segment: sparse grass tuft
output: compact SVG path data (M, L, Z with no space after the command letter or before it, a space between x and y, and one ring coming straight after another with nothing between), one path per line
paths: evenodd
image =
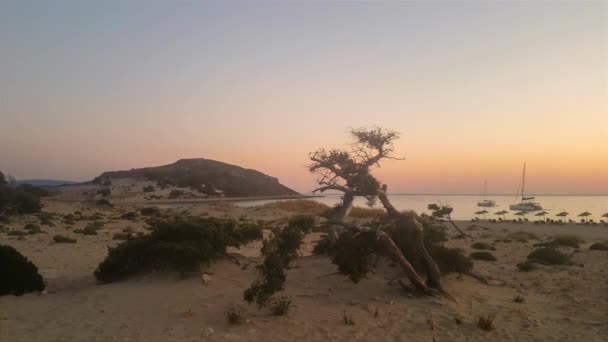
M353 319L351 314L350 314L345 311L343 311L342 314L342 320L345 325L355 325L355 323Z
M477 326L483 330L488 331L490 331L494 329L494 322L495 316L490 314L486 315L480 315L477 320Z
M480 251L478 252L472 252L470 255L471 258L475 260L491 261L495 261L497 260L495 256L489 252L484 251Z
M271 311L273 316L282 316L286 315L289 311L294 306L290 297L286 296L281 296L273 301L272 304Z
M492 250L492 251L496 250L496 248L490 244L482 242L477 242L473 244L470 246L474 249L481 250Z
M584 240L578 236L570 234L566 234L562 235L558 235L554 237L553 242L558 245L560 246L564 246L576 248L579 248L579 244L584 242Z
M76 239L68 237L61 235L54 235L53 238L54 242L59 243L76 243L77 241Z
M523 303L525 302L525 298L524 297L520 295L516 295L513 299L513 302L518 303Z
M244 319L244 309L242 306L238 305L232 305L227 308L225 312L225 316L231 325L238 324L242 323Z

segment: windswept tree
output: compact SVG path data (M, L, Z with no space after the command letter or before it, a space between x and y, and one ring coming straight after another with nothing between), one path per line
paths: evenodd
M309 168L310 172L319 175L317 180L319 187L312 191L314 193L332 190L342 192L342 204L331 214L330 221L343 222L352 209L354 198L358 196L365 197L370 205L375 203L381 183L369 173L375 167L379 167L382 160L387 159L398 159L393 155L394 149L393 142L399 138L399 133L377 127L371 129L352 129L350 133L355 141L348 150L340 149L334 149L330 150L320 149L310 154L310 159L312 163Z
M391 203L387 195L387 186L380 183L371 173L372 169L380 166L381 161L388 159L399 159L394 156L394 141L400 137L397 132L376 127L369 129L352 129L350 133L354 140L349 149L318 150L310 154L311 163L309 171L318 175L318 186L313 192L324 192L330 190L342 192L342 203L328 216L330 225L347 227L350 231L354 230L363 231L363 228L345 224L345 219L351 210L355 196L362 196L366 198L370 207L379 199L387 213L386 223L392 225L398 233L405 233L409 238L408 244L413 250L406 253L416 257L423 265L426 276L426 281L420 276L410 261L404 255L403 246L398 247L390 235L381 229L375 229L373 236L376 244L381 248L383 252L400 265L408 279L417 290L430 294L438 291L443 292L440 280L440 269L424 244L424 227L419 221L417 215L412 212L399 212ZM332 227L329 231L331 237L339 242L336 229ZM342 267L349 270L366 269L361 265L350 265L353 267ZM375 249L356 246L356 250L366 250L371 254ZM371 235L354 233L353 237L368 237ZM361 264L366 260L366 256L358 255Z

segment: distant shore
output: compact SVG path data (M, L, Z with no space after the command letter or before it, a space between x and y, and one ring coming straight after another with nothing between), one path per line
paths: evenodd
M238 197L209 198L199 199L177 199L173 200L169 199L158 200L138 201L128 201L122 202L123 201L116 202L122 204L181 204L204 203L227 202L253 201L264 200L282 200L297 199L318 198L326 196L314 195L279 195L275 196L260 196Z

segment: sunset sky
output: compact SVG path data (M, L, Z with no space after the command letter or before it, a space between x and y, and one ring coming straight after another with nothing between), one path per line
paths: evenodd
M527 2L467 1L384 2L260 1L44 1L0 0L0 170L20 178L89 180L104 171L167 164L182 158L204 157L255 169L279 178L282 183L304 193L314 189L314 178L306 170L308 152L324 147L343 147L348 141L348 128L378 125L401 132L395 151L406 160L386 162L376 174L396 193L479 193L487 177L489 193L514 193L520 181L522 164L527 161L529 191L538 194L608 194L608 1L533 1Z

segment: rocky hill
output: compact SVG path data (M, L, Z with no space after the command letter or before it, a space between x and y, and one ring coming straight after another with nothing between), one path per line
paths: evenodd
M227 197L258 196L272 196L297 195L297 192L279 183L278 179L267 175L258 171L208 159L199 158L195 159L182 159L172 164L162 166L141 168L121 171L115 171L105 172L93 180L94 183L102 184L108 180L124 178L144 179L156 182L159 187L174 186L193 189L208 195L223 195Z

